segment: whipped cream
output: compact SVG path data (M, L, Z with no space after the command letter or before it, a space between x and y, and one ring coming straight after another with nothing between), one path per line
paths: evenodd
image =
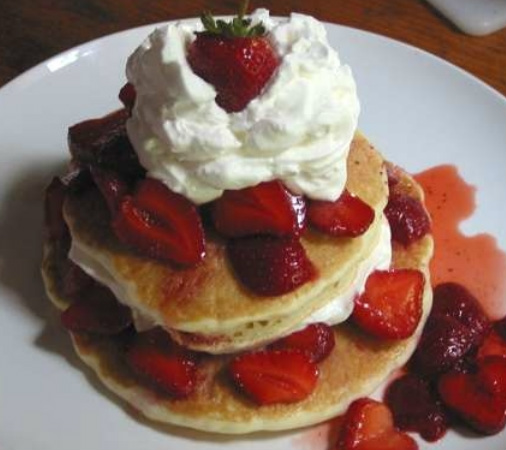
M390 266L392 258L391 235L390 225L384 216L382 221L379 241L369 257L359 263L355 277L348 289L321 308L315 311L302 322L298 328L303 328L308 325L314 323L323 322L329 325L335 325L344 322L352 313L354 305L354 299L364 291L366 282L369 275L376 270L387 270Z
M215 103L215 88L193 73L186 59L186 50L195 37L194 32L202 29L197 21L175 23L155 30L129 58L126 71L128 80L134 85L137 94L135 106L127 125L128 135L148 175L165 183L170 189L183 195L195 203L202 204L220 197L225 189L239 189L275 179L282 180L291 191L316 199L335 200L342 193L346 180L346 160L357 123L360 108L354 80L350 68L340 62L338 55L329 45L324 26L313 18L295 13L287 19L273 20L266 9L253 12L252 22L262 21L269 33L268 37L280 58L281 64L260 95L249 103L242 112L228 113Z
M386 270L390 265L392 256L390 227L387 221L383 216L381 226L380 237L369 257L359 263L355 277L350 285L343 293L327 303L324 307L314 312L303 321L297 328L302 328L312 323L324 322L331 326L343 322L351 315L353 308L353 301L356 296L363 292L367 278L374 270ZM158 325L164 327L163 323L157 323L155 318L151 316L149 310L139 310L140 302L135 297L135 285L128 282L119 282L112 271L108 269L106 262L102 262L97 254L75 239L72 239L71 247L69 253L69 258L93 278L108 287L114 294L119 302L127 306L131 309L135 327L139 331L144 331ZM291 333L295 330L288 330L286 334Z

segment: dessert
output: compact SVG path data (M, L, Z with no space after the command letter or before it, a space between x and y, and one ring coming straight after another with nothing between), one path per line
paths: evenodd
M134 53L127 64L128 82L119 94L126 108L107 116L70 127L71 172L54 180L47 190L46 217L48 232L42 269L48 295L62 313L62 323L69 331L78 355L95 371L104 384L149 418L213 432L242 433L266 429L287 429L316 423L342 413L356 399L369 394L412 355L430 309L432 297L428 268L433 246L421 189L407 173L385 161L379 152L356 130L359 108L352 74L327 43L323 26L310 17L296 14L277 22L263 9L252 14L252 22L241 17L230 25L204 17L205 31L197 23L172 24L155 31Z

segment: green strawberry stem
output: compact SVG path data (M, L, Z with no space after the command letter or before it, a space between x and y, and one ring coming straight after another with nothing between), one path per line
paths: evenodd
M240 11L238 16L241 21L246 14L249 6L249 0L244 0L241 5Z
M238 16L233 18L229 23L219 19L216 21L210 12L205 12L200 16L205 29L204 33L227 37L229 38L242 37L256 37L264 35L266 31L265 28L261 22L260 22L251 27L251 19L243 18L246 14L249 4L249 0L244 0L241 6Z

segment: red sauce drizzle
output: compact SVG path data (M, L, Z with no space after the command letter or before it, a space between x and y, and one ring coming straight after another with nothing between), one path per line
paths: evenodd
M471 236L464 235L459 229L459 224L473 213L476 207L475 200L475 187L468 184L461 178L455 166L449 165L437 166L415 175L415 179L424 187L426 205L432 217L432 227L435 243L435 253L430 266L433 286L446 281L458 282L465 286L478 298L488 315L493 319L499 319L506 315L506 253L500 250L494 237L488 234L482 233Z

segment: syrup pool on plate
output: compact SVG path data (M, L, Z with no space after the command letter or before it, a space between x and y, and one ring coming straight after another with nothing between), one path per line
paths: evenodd
M420 183L425 193L425 204L432 218L432 231L435 243L435 251L431 264L431 281L433 286L446 282L456 282L468 288L480 302L488 316L494 321L506 316L506 264L506 253L499 248L496 239L490 234L483 233L467 236L460 229L460 223L471 216L476 208L475 197L476 189L463 180L455 165L440 165L428 169L415 175L416 181ZM314 427L292 441L293 449L298 450L325 450L334 446L340 418L336 419ZM426 442L426 446L433 445Z

